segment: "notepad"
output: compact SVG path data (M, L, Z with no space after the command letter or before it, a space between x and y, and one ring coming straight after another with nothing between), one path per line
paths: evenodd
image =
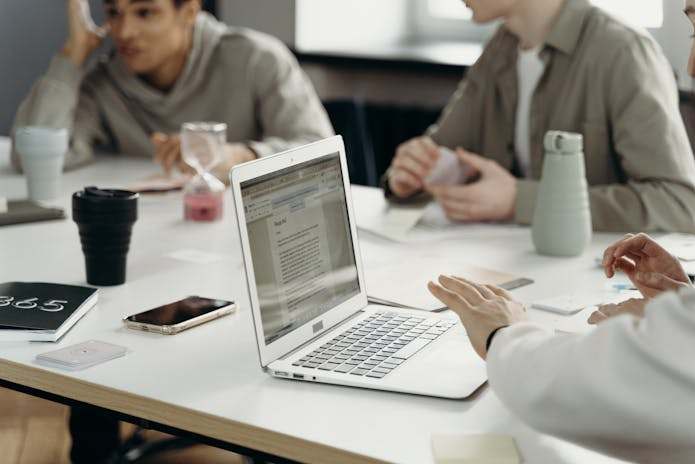
M432 435L432 446L435 463L440 464L520 464L521 460L513 437L506 435L491 435Z
M430 280L436 282L439 275L450 275L467 279L479 283L496 285L508 290L532 283L531 279L503 272L492 270L454 261L448 258L433 255L410 258L409 262L398 262L388 266L377 268L365 268L368 296L371 302L393 306L434 311L440 310L446 307L428 291L427 285Z
M64 211L59 208L45 207L29 200L9 200L7 203L7 211L0 213L0 226L49 220L62 219L65 217Z

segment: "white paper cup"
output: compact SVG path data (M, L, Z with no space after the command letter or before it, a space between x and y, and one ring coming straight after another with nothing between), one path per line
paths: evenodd
M68 131L64 128L55 128L36 126L28 126L17 129L15 136L15 148L20 157L24 173L27 180L28 198L34 201L45 201L57 198L60 193L60 183L65 155L68 148Z

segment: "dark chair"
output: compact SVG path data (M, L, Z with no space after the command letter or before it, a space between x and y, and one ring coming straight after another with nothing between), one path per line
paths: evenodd
M680 112L693 150L695 153L695 93L690 91L679 91L679 102Z
M351 183L369 186L378 186L378 180L371 137L367 129L365 106L362 102L355 100L336 100L323 102L336 134L342 135L344 141L348 167Z
M423 135L429 126L437 120L442 110L441 108L429 108L417 106L390 105L380 104L369 104L366 109L367 127L371 137L377 173L379 179L389 166L399 144L415 137Z

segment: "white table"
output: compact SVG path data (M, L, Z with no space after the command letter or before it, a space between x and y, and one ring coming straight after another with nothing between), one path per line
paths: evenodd
M0 342L0 381L7 386L68 403L83 402L114 412L127 419L193 437L216 445L249 453L258 452L301 462L370 462L433 463L429 437L434 434L504 433L513 435L526 463L611 463L620 462L534 431L511 415L487 386L472 400L456 401L282 380L269 377L261 371L257 356L237 236L229 197L225 198L225 220L210 224L183 222L181 193L141 196L128 262L127 284L99 289L99 303L57 344ZM592 260L615 236L596 236L589 251L577 259L542 258L534 253L527 228L505 230L490 237L452 239L411 247L361 233L362 255L367 266L416 255L426 246L441 252L465 254L470 262L535 278L536 284L515 291L519 298L530 300L561 288L590 289L605 282ZM0 228L0 281L44 281L85 284L84 267L76 226L70 219ZM122 328L121 317L192 293L238 301L238 313L173 336L163 336ZM142 160L103 158L95 164L65 174L60 205L69 209L70 193L86 185L121 186L157 171L157 166ZM131 351L124 357L77 372L58 371L35 364L34 357L42 352L89 339L96 339L127 346ZM24 180L7 168L0 153L0 194L13 198L25 196ZM219 260L205 264L184 262L165 256L173 251L190 248L214 254ZM553 325L558 317L532 311L534 319Z

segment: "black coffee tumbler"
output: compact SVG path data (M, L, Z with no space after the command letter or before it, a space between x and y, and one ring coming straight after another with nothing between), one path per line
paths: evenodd
M102 189L95 187L86 187L83 191L75 192L72 197L73 220L77 223L81 242L85 258L87 282L92 285L103 286L118 285L125 283L127 255L129 248L132 228L137 218L137 207L138 193L124 190Z

